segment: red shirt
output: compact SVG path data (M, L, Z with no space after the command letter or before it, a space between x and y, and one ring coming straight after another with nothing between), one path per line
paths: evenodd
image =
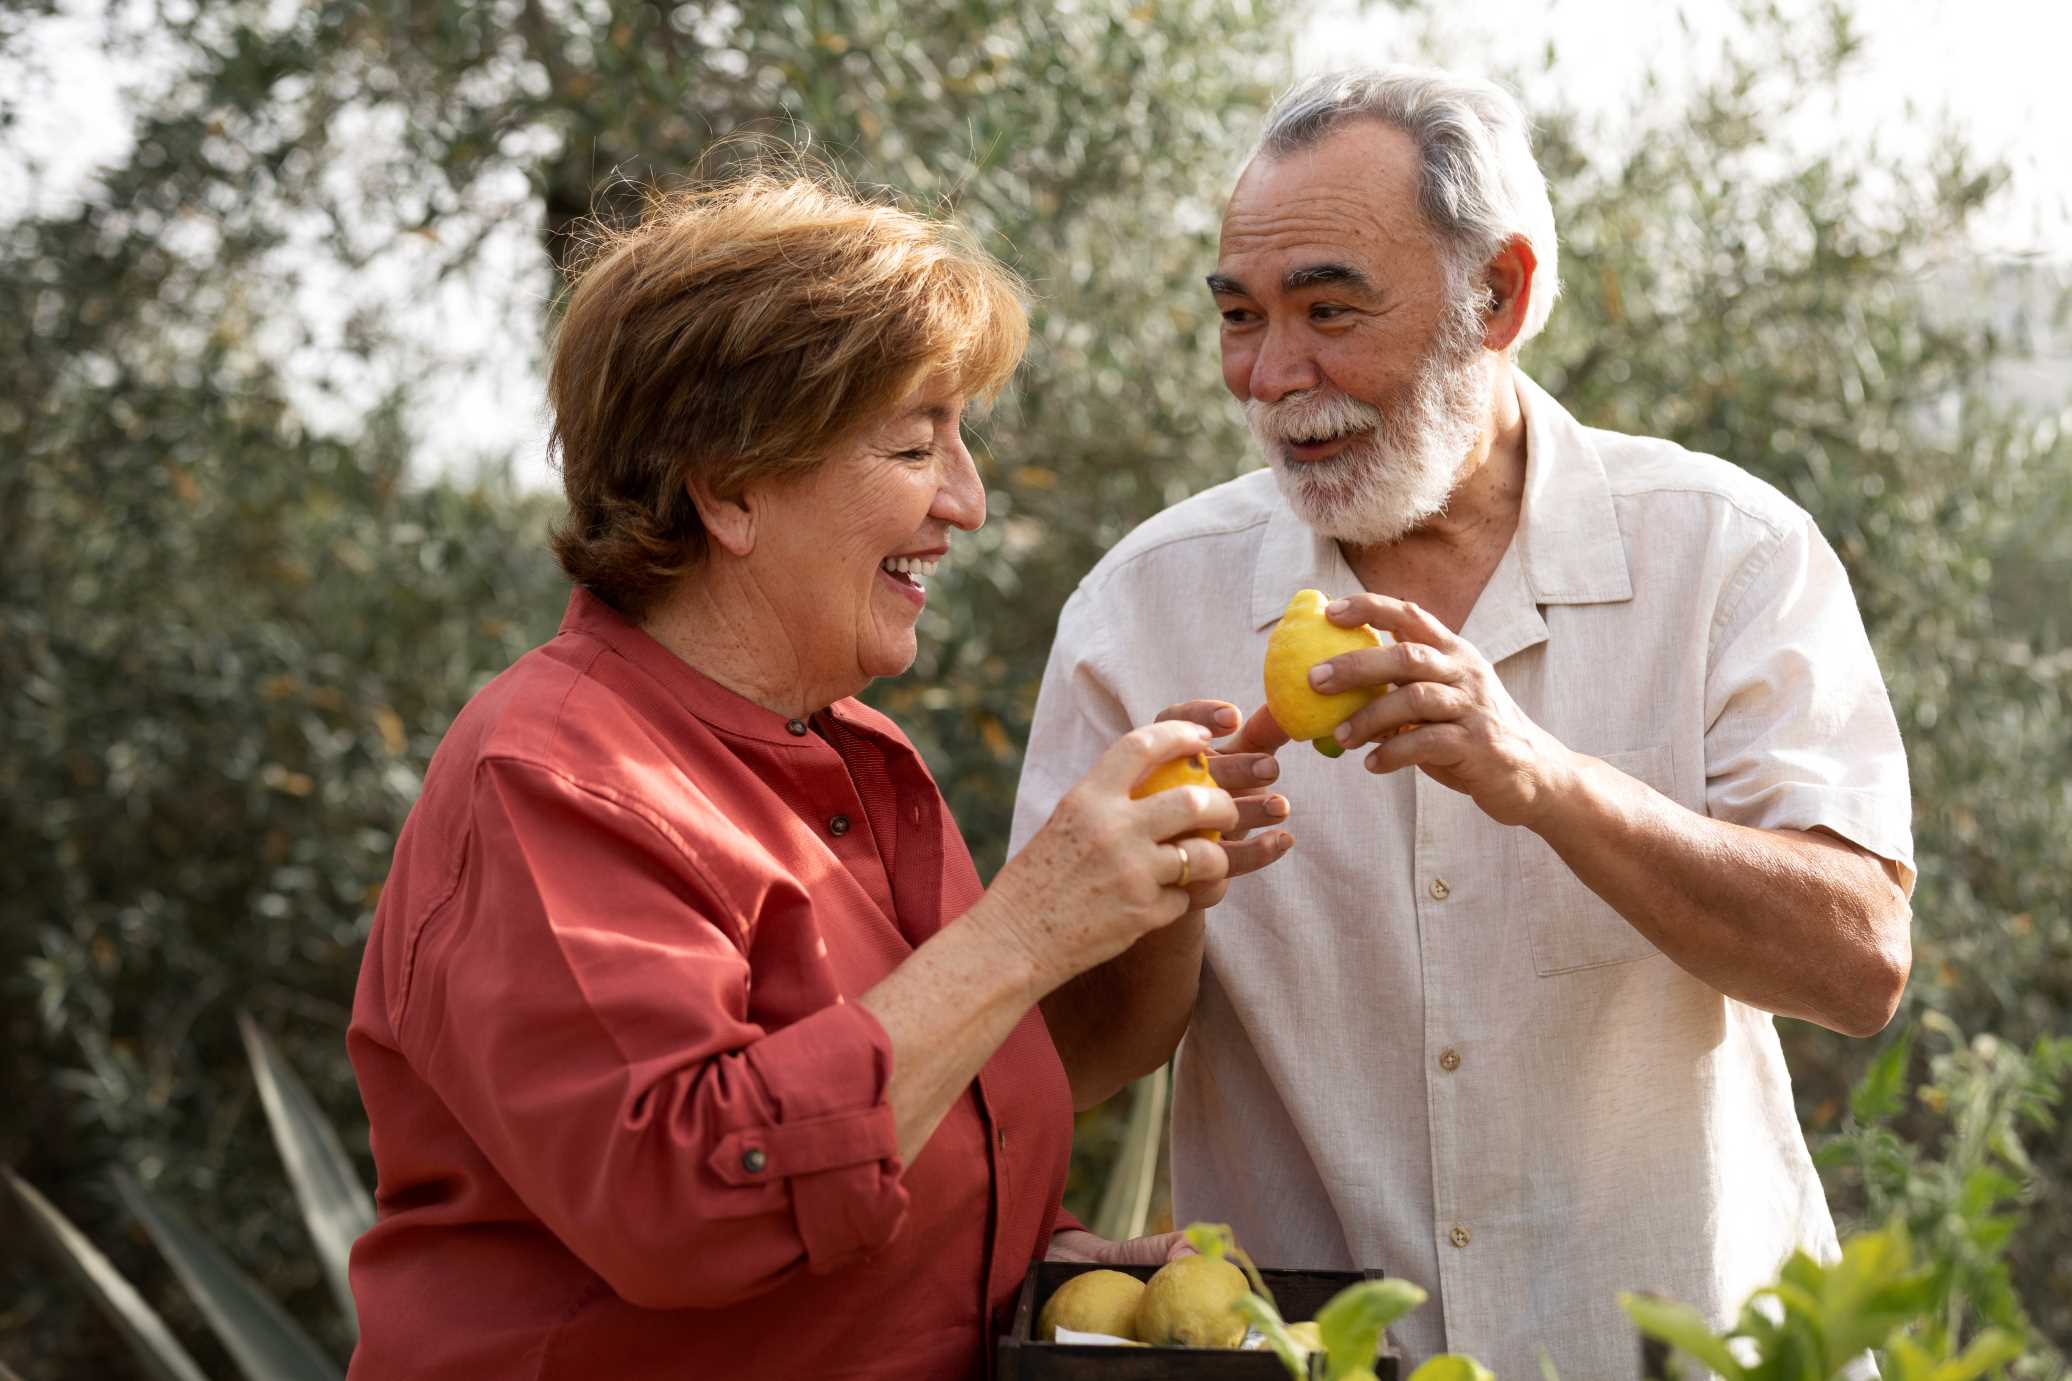
M889 720L847 699L807 723L784 720L709 681L591 596L576 592L558 638L522 658L469 702L442 743L402 835L367 946L348 1038L379 1172L379 1222L355 1245L350 1272L362 1330L352 1378L978 1377L1022 1275L1057 1226L1072 1129L1067 1080L1037 1012L1025 1016L910 1166L899 1162L886 1088L892 1053L883 1028L855 1000L979 897L982 886L922 759Z

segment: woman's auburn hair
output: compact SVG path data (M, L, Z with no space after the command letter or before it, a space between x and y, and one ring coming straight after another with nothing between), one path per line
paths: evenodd
M990 400L1018 367L1029 335L1021 281L953 224L863 196L831 173L792 165L757 170L652 198L637 226L596 231L574 274L554 339L547 385L553 420L549 452L560 464L569 511L552 533L553 550L569 577L630 618L639 618L705 554L706 536L686 484L695 470L718 496L733 497L754 479L810 472L846 439L880 422L927 380L947 371L963 395Z

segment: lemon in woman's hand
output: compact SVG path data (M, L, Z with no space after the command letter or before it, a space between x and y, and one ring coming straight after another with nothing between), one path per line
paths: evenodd
M1325 695L1312 688L1308 677L1313 667L1343 653L1376 647L1391 639L1368 625L1342 629L1325 617L1326 597L1315 589L1303 589L1292 597L1270 636L1264 664L1264 690L1269 713L1289 738L1307 741L1327 757L1338 757L1344 751L1331 735L1338 725L1392 687L1365 687Z
M1183 786L1215 787L1216 783L1206 764L1205 755L1198 753L1164 762L1151 769L1131 791L1131 799L1142 799L1159 792ZM1220 830L1202 829L1185 836L1221 840Z

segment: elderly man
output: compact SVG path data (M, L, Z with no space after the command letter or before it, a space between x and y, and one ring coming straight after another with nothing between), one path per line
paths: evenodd
M1161 513L1107 555L1066 605L1039 704L1015 820L1019 847L1113 736L1189 694L1256 700L1267 632L1296 589L1326 590L1336 623L1374 625L1399 641L1319 668L1320 689L1394 685L1340 730L1345 759L1292 749L1279 766L1303 834L1295 857L1061 989L1044 1006L1082 1108L1180 1052L1172 1137L1176 1215L1227 1220L1260 1261L1319 1267L1376 1265L1428 1287L1432 1301L1398 1329L1410 1355L1466 1351L1508 1376L1533 1375L1543 1346L1568 1378L1633 1376L1638 1346L1614 1299L1621 1288L1664 1291L1723 1321L1795 1246L1833 1255L1834 1230L1797 1124L1774 1013L1866 1037L1888 1022L1908 974L1912 851L1903 747L1843 570L1807 515L1772 488L1722 460L1582 426L1516 367L1517 349L1547 321L1557 286L1554 219L1517 104L1494 86L1432 72L1394 70L1309 80L1282 99L1227 204L1211 289L1220 311L1223 372L1270 465ZM1233 874L1293 842L1276 828L1234 844ZM1240 727L1234 706L1199 700L1182 711L1227 733ZM1232 746L1274 748L1286 739L1262 710Z

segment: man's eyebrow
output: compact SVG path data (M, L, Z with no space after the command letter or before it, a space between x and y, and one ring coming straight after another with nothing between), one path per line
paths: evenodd
M1236 279L1221 273L1210 273L1205 280L1211 293L1218 296L1248 296L1247 290Z
M1290 270L1283 278L1283 289L1290 292L1328 284L1341 284L1360 289L1372 289L1372 284L1367 275L1355 267L1341 263L1323 263Z

